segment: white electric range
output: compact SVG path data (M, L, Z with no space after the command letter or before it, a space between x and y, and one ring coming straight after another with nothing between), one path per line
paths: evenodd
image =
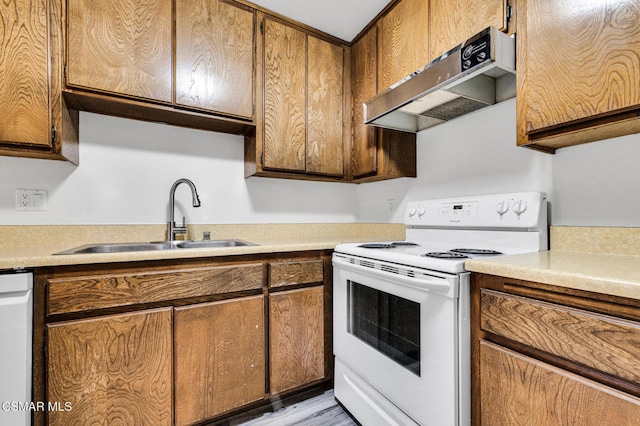
M340 244L336 247L333 258L334 272L334 315L335 397L364 425L470 425L469 273L465 271L464 262L469 258L533 252L548 249L546 195L538 192L527 192L410 202L405 213L406 241Z

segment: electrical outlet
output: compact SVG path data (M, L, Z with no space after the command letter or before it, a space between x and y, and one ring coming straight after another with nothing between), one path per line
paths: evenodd
M388 205L389 213L393 213L395 209L395 204L396 200L394 199L388 199Z
M16 189L16 210L21 211L47 211L47 190L21 189Z

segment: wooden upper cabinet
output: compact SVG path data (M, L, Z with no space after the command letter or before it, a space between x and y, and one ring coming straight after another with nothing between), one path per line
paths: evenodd
M0 21L2 25L0 36L0 143L10 142L47 147L51 147L51 130L49 124L49 104L48 75L49 69L47 31L47 9L45 0L19 0L8 2L3 2L0 6Z
M66 84L70 86L169 103L173 101L172 86L172 0L150 0L142 3L135 0L68 0L67 11L67 65Z
M517 0L518 29L517 66L517 104L518 144L551 149L640 131L640 124L637 118L640 106L640 3L636 0L624 0L612 2L576 2L568 0Z
M127 424L172 425L172 308L159 309L51 324L47 326L47 367L48 371L47 400L71 404L72 410L53 410L48 413L49 425L94 424Z
M219 0L179 0L175 4L176 22L176 104L188 107L221 113L251 119L253 115L254 86L253 82L254 70L253 63L254 49L254 11Z
M351 153L350 164L352 177L356 178L377 173L376 141L376 127L364 124L364 103L376 95L377 91L377 28L373 27L366 34L353 44L351 51L351 70L352 116Z
M306 172L339 176L343 176L343 132L344 122L343 118L344 98L343 84L344 52L342 47L319 39L308 35L307 117Z
M395 83L429 62L430 58L429 51L429 0L402 0L382 18L381 27L381 75L379 90L383 90Z
M301 31L279 22L264 18L264 115L263 119L264 133L264 168L269 169L304 172L306 166L306 35Z
M488 26L492 26L503 32L507 29L506 14L506 0L430 0L430 19L429 23L430 41L430 54L432 60L438 57Z
M55 1L35 0L16 0L0 4L0 155L18 156L66 160L78 164L78 113L69 109L61 95L63 72L62 49L62 23L61 4Z

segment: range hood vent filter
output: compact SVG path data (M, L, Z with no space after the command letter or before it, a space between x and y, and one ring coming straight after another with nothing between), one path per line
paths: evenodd
M430 109L420 114L427 117L438 119L443 121L447 121L460 116L480 109L490 105L489 103L483 102L461 96L459 97Z
M515 96L515 39L493 28L489 27L379 94L364 104L365 124L414 133Z

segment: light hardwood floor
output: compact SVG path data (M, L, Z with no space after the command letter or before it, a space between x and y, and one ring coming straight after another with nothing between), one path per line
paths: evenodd
M252 420L238 424L238 426L291 426L296 425L303 426L354 426L359 425L343 409L337 402L334 397L333 390L329 390L320 395L272 412L264 414L262 416Z

